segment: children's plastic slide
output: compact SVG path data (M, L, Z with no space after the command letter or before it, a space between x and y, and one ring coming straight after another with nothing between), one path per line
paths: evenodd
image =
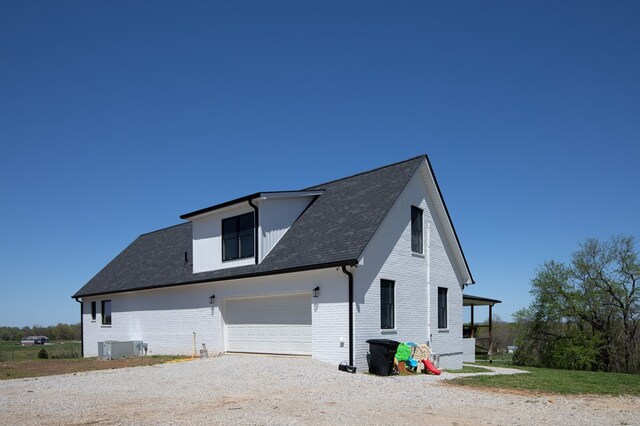
M436 375L440 375L441 373L441 371L435 368L435 367L431 362L430 360L426 359L422 359L421 361L426 369L432 373Z

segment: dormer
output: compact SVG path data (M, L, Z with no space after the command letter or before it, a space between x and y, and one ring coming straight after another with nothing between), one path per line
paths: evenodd
M322 191L308 191L260 192L182 215L181 218L192 222L193 273L205 272L234 267L258 264L264 259L296 220L315 198L321 195Z

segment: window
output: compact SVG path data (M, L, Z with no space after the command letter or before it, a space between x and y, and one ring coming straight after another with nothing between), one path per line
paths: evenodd
M223 261L245 258L254 256L254 213L249 213L229 218L222 220L222 255Z
M411 244L412 252L419 253L423 253L423 210L412 205L411 210Z
M448 289L444 288L438 287L438 328L443 329L447 329L447 295Z
M382 279L380 283L381 305L381 329L395 329L394 314L394 281Z
M91 320L94 321L96 320L96 301L92 301L91 304Z
M110 325L112 324L111 307L111 300L103 300L101 303L102 324L105 325Z

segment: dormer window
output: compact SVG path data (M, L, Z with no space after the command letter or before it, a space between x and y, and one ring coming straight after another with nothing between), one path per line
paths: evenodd
M228 218L222 220L222 260L225 261L254 257L254 212Z

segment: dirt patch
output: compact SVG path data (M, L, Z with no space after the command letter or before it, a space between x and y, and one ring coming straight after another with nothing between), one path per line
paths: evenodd
M8 362L0 362L0 380L67 374L90 371L116 369L129 367L148 366L163 363L181 358L166 356L160 356L156 357L140 357L112 360L103 360L95 358L73 359L55 359Z

